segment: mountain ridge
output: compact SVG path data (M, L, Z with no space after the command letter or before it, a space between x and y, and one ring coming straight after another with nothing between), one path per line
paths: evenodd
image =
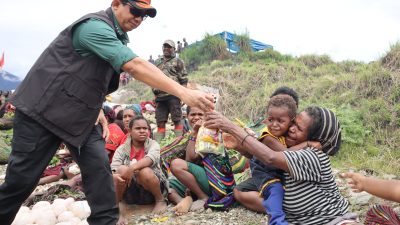
M4 90L7 91L11 90L15 90L16 88L22 81L19 77L5 70L1 69L0 70L0 90Z

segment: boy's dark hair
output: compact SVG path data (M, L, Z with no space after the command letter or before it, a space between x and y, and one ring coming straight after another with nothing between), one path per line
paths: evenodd
M274 96L282 94L291 96L295 102L297 107L298 107L299 103L299 99L298 95L296 91L286 86L284 86L277 88L272 94L270 97L271 99Z
M288 109L288 114L290 118L295 118L297 113L297 106L295 101L292 97L287 95L288 94L278 94L280 95L273 96L269 101L267 107L267 112L270 107L287 107Z
M307 140L316 140L317 136L317 133L322 125L322 120L321 113L318 108L319 107L311 106L309 107L308 107L304 110L312 119L313 120L311 125L309 128Z
M129 122L129 129L132 129L134 122L138 120L142 120L146 121L148 127L150 128L150 125L146 118L141 115L137 115L133 117Z

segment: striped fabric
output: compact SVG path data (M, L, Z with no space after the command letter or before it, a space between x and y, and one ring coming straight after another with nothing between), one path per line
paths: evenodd
M233 195L233 190L235 186L235 182L233 173L226 153L224 157L210 153L205 156L202 160L204 167L210 186L211 192L211 196L207 201L205 205L206 208L211 208L219 210L225 210L232 206L235 202Z
M250 163L249 159L242 155L238 156L234 156L229 159L230 163L232 167L232 172L235 174L244 172L244 171L250 167Z
M396 213L395 213L393 209L388 206L378 205L374 205L367 213L365 220L365 225L400 225L400 220Z
M286 214L286 218L289 223L298 224L313 224L318 225L325 224L333 220L337 217L347 213L349 204L340 194L332 173L329 158L325 153L311 148L297 151L285 151L284 154L289 168L290 174L285 172L285 194L283 207Z
M320 141L323 150L326 154L331 155L331 156L336 154L340 148L341 142L341 130L339 122L337 118L333 112L328 109L318 107L319 110L321 114L322 120L322 124L319 131L317 133L320 135L315 139L319 141Z
M188 144L190 133L187 133L182 136L180 136L173 140L173 142L163 147L160 151L160 157L162 165L163 170L166 170L169 174L170 170L170 164L173 159L178 158L184 159L185 157L186 152L186 148Z

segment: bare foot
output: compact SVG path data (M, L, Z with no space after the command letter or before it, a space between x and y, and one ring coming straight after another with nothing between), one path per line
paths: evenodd
M116 225L128 225L128 221L126 217L122 215L121 216L120 214L119 219Z
M162 200L160 201L156 201L152 212L154 214L159 214L165 212L166 208L167 210L167 205L166 201Z
M194 201L190 208L190 211L197 211L204 210L204 205L206 202L206 200L198 199L200 200L196 200L195 203Z
M127 212L127 207L126 203L122 202L119 203L119 208L120 212L119 215L119 219L116 225L128 225Z
M174 210L176 215L179 216L186 214L189 210L193 202L193 200L191 196L187 196L181 200L173 209Z

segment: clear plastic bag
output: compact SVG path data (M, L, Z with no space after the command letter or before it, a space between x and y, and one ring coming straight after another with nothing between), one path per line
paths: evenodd
M223 145L222 133L217 131L217 130L205 128L204 126L201 126L198 131L196 144L195 148L195 152L199 154L200 154L203 158L205 154L212 153L218 155L225 156L224 143Z

